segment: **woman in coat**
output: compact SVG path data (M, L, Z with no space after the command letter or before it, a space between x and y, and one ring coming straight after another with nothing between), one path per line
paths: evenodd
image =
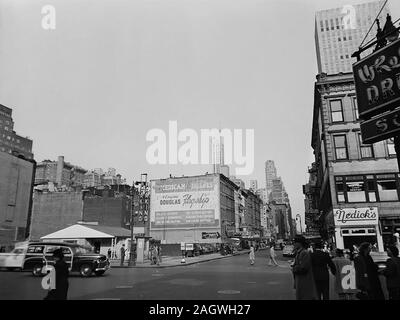
M253 265L255 261L255 253L253 245L251 245L249 254L250 264Z
M310 253L306 249L307 245L306 240L303 236L296 236L294 243L296 254L294 263L292 267L292 271L294 276L294 284L296 292L296 300L316 300L317 298L316 290L313 276L311 258Z
M378 266L374 262L370 255L371 247L370 243L365 242L360 245L359 252L358 256L354 260L354 264L356 272L356 286L361 292L363 294L361 295L370 300L384 300L384 296L379 278L378 271Z
M44 300L67 300L67 296L69 285L68 279L69 273L69 269L67 264L64 260L64 256L62 250L63 249L56 249L53 254L55 260L55 264L54 266L55 270L56 284L56 288L50 291Z

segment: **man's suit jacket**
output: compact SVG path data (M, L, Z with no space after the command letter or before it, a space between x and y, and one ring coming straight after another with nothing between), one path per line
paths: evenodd
M324 252L321 250L314 250L314 251L311 255L312 265L314 277L315 281L329 281L329 277L328 268L331 270L332 274L336 274L336 268L330 257L328 253Z

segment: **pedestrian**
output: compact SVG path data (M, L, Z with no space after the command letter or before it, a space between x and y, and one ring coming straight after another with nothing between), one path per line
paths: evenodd
M125 244L122 244L121 248L120 249L120 256L121 254L120 261L120 265L122 266L124 265L125 253L126 253Z
M252 265L254 265L255 261L255 253L253 245L251 245L250 248L249 257L251 266Z
M355 257L354 262L356 274L356 287L361 291L357 295L359 299L374 300L384 300L384 296L378 274L378 266L374 262L370 254L371 250L371 246L369 242L365 242L360 245L358 250L359 252L357 256Z
M56 249L53 253L53 258L55 259L55 263L54 267L55 271L56 285L55 289L50 290L48 294L43 300L67 300L67 297L69 285L68 279L69 273L69 269L67 264L64 260L64 255L61 249Z
M355 294L354 290L350 289L344 289L342 285L342 270L347 266L352 266L352 262L349 258L344 256L344 250L337 248L335 251L335 256L332 260L332 261L335 266L336 270L334 282L334 292L336 296L339 300L351 300L352 294Z
M309 252L306 250L307 246L306 239L302 236L296 236L294 240L294 244L296 252L295 260L292 266L292 270L294 278L294 287L296 291L296 300L316 300L317 297L312 269L311 257Z
M275 244L273 243L271 243L269 251L269 261L268 265L271 266L273 262L274 266L279 266L277 262L276 261L276 255L274 247Z
M112 254L111 249L110 247L107 252L108 259L110 260L111 258L111 252Z
M312 267L315 285L317 292L317 296L318 300L329 300L329 274L328 267L334 276L336 272L336 268L332 261L330 255L326 251L326 246L320 242L315 243L315 249L311 256Z
M162 249L160 245L159 245L157 249L158 249L157 259L158 263L158 266L161 262L162 264Z
M393 245L387 247L387 252L389 258L386 263L386 268L382 272L386 279L386 282L389 295L389 300L400 300L400 264L399 251L397 247Z

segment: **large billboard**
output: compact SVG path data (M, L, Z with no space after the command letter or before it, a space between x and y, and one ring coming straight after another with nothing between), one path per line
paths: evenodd
M220 227L219 176L199 176L197 177L185 177L151 181L150 224L151 230L179 229Z
M360 119L366 120L372 117L394 109L400 106L400 39L373 53L367 57L353 64L353 69L357 98Z

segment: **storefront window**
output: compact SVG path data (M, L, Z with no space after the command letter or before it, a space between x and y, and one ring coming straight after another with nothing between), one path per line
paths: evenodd
M345 193L344 186L343 182L336 182L336 185L337 199L339 203L344 203L345 201Z
M380 201L397 201L398 199L397 189L396 185L396 181L394 179L392 180L377 180L377 184Z
M346 186L347 192L348 202L366 202L366 198L365 191L364 181L352 181L350 182L346 182Z

